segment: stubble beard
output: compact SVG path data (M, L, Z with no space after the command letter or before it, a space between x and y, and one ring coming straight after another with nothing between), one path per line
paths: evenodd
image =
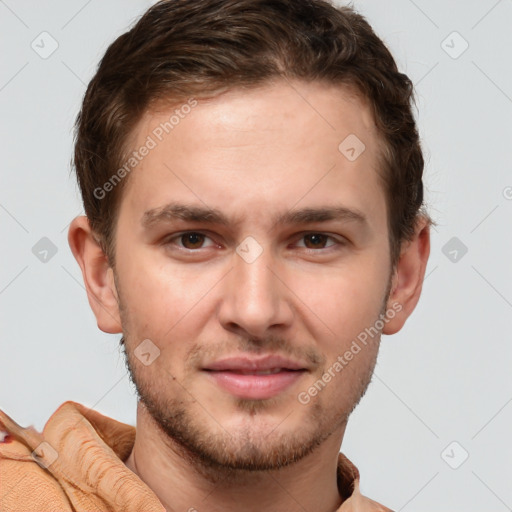
M190 400L184 400L168 397L142 378L125 348L125 359L130 378L135 387L138 398L157 428L164 434L164 438L169 448L187 460L199 473L212 482L237 480L243 473L252 472L278 470L302 459L310 454L336 431L346 424L348 418L365 393L371 380L376 360L377 353L364 373L354 384L357 390L350 410L340 411L335 406L324 403L317 396L307 406L309 415L296 431L291 432L281 427L279 420L271 432L256 427L259 417L267 411L282 410L282 424L285 428L288 417L292 417L294 411L303 411L305 406L296 401L286 409L277 405L279 399L255 400L236 399L236 409L245 413L250 420L254 420L255 428L251 428L249 421L244 428L234 432L227 431L206 411L202 420L191 408L204 407Z
M374 349L365 369L353 382L351 407L347 410L340 410L331 404L326 404L317 397L308 404L308 421L293 432L280 429L279 422L273 431L264 434L258 429L247 425L236 432L227 432L206 410L203 420L191 409L191 405L205 409L203 405L192 399L183 399L167 396L139 374L139 365L135 362L129 332L125 330L125 335L119 340L125 355L125 362L140 403L148 412L152 422L162 433L168 447L188 461L197 472L213 483L240 481L256 472L266 472L282 468L301 460L310 454L327 439L347 423L349 417L364 395L371 381L378 354L378 346ZM265 400L254 400L236 399L237 410L244 412L257 423L259 415L276 408L278 397ZM302 411L304 406L297 401L283 415L282 425L286 424L287 413L293 415L293 411ZM122 307L123 327L129 325L126 309ZM389 289L381 311L385 312ZM215 425L208 430L208 420ZM336 379L344 379L343 371ZM374 343L379 344L380 339L374 339ZM335 382L328 385L340 385Z

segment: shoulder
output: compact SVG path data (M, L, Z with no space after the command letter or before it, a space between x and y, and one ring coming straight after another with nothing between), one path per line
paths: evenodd
M109 477L114 484L106 491L107 499L118 500L120 489L130 487L130 492L124 492L125 501L137 503L130 493L133 486L139 489L140 499L152 497L151 492L122 462L132 449L136 428L117 421L75 402L68 401L62 404L47 421L42 433L38 432L33 426L21 427L1 409L0 414L0 508L2 512L32 512L55 511L64 512L84 509L99 510L104 503L102 494L105 490L102 486ZM155 510L162 510L155 497ZM116 494L111 496L110 490L116 488Z
M17 440L11 435L2 435L0 445L0 511L5 512L40 512L44 510L58 510L64 512L72 510L63 490L51 474L38 464L32 454L31 450L23 443Z
M359 487L359 479L354 480L354 489L352 494L341 506L338 510L340 512L394 512L394 511L375 501L361 494Z
M369 498L361 494L360 489L360 474L357 468L343 453L339 453L338 458L337 479L340 495L344 500L337 512L393 512L392 510Z

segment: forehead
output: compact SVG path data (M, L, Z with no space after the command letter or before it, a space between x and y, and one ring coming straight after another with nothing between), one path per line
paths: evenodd
M141 142L144 136L150 133L159 145L165 145L179 140L182 149L191 149L189 143L197 147L196 141L200 138L202 142L216 145L240 142L265 144L270 148L279 145L292 148L294 152L306 151L308 147L302 147L297 144L305 139L313 142L308 149L316 148L321 138L324 143L324 150L329 145L336 150L341 139L350 134L358 135L369 147L380 139L367 101L351 86L329 84L322 82L307 82L282 80L249 89L234 89L213 98L188 98L170 106L163 103L158 104L145 114L134 130L131 141ZM194 140L187 136L186 130L194 132Z
M121 209L137 210L140 218L149 210L159 208L179 198L187 202L223 210L240 219L257 211L261 220L267 210L275 220L276 208L289 209L300 202L302 206L341 202L356 210L385 210L383 189L379 175L379 155L380 139L368 105L349 89L326 84L283 81L248 90L233 90L211 99L186 100L171 107L163 106L146 113L136 127L130 139L130 151L136 151L144 146L151 147L130 174Z

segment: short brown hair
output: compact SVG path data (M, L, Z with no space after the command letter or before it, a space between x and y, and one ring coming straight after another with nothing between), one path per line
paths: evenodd
M353 87L370 104L383 144L380 172L386 191L391 259L396 264L402 242L411 238L423 204L422 178L424 162L412 109L413 87L409 78L398 70L392 55L364 18L349 7L336 7L323 0L162 0L151 7L131 29L119 37L110 45L86 91L81 111L76 120L74 163L86 214L113 267L115 260L115 228L123 189L128 178L123 179L109 193L107 201L97 197L95 190L107 183L126 158L128 137L142 116L155 102L169 100L177 103L191 97L211 96L233 88L255 87L279 78L326 82Z

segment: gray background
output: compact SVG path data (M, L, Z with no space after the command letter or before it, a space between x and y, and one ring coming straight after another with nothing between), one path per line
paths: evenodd
M362 473L362 492L398 511L512 511L512 444L510 440L512 416L512 385L510 331L512 300L511 260L512 180L510 150L512 143L512 0L453 1L399 0L384 2L358 0L353 3L390 47L403 71L411 77L417 86L419 125L425 150L427 195L432 215L437 222L422 300L401 333L384 339L375 375L367 394L350 420L342 450L356 463ZM107 45L128 27L152 2L140 0L58 0L50 1L0 0L0 133L1 147L0 232L3 248L0 269L1 358L0 407L22 424L41 428L54 410L63 402L71 398L127 423L135 423L135 400L117 344L119 337L99 332L85 295L81 274L67 244L67 225L82 209L69 164L72 148L72 126L84 89ZM39 241L46 236L56 248L41 261L49 241ZM51 55L47 54L57 42L59 46Z

